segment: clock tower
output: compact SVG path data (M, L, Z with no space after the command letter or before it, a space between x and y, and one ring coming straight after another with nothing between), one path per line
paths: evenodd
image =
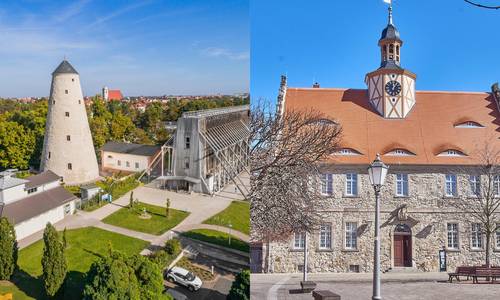
M365 82L368 86L368 97L371 105L385 118L405 118L410 112L415 103L415 85L416 75L400 66L400 49L404 42L400 39L399 32L393 24L392 17L392 3L389 7L389 14L388 25L383 31L378 44L380 48L381 58L381 62L380 67L376 70L367 74L365 78Z

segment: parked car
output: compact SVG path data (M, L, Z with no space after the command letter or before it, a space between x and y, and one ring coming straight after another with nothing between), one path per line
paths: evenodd
M200 278L196 276L192 273L185 269L180 267L173 267L166 272L165 277L168 281L182 285L186 287L191 291L196 291L201 288L202 282Z
M165 293L169 295L175 300L189 300L188 297L180 292L173 289L168 289Z

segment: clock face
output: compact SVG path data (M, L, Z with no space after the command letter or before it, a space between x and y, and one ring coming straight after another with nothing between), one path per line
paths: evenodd
M389 95L394 96L398 95L401 91L401 85L398 81L390 80L392 81L387 82L385 86L385 90Z

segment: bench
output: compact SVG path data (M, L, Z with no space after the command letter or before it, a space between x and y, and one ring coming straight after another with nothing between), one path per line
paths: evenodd
M473 266L460 266L456 268L455 272L452 273L448 273L449 277L449 282L451 283L454 277L455 278L458 280L456 281L460 281L460 276L467 276L467 280L469 280L471 276L475 274L476 270L479 267Z
M484 278L488 281L490 277L492 283L496 281L497 278L500 278L500 268L496 267L491 267L493 268L476 268L476 273L470 276L473 278L473 283L479 283L478 278Z

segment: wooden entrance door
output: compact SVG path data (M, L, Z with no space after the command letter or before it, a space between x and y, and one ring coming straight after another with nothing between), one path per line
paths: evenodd
M394 235L394 267L411 267L411 235Z

